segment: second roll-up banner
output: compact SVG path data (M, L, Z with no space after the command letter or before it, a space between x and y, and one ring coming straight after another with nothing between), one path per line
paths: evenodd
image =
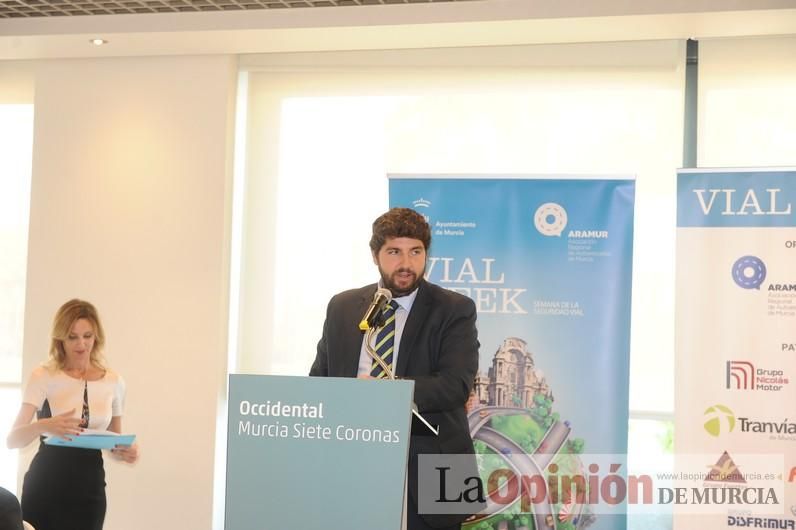
M531 470L544 477L557 470L584 471L586 454L626 455L627 445L633 218L635 181L628 177L477 175L390 175L390 205L414 208L426 217L433 233L426 273L429 281L472 297L477 307L480 348L479 370L468 407L470 427L485 484L491 470L502 467ZM626 508L605 514L582 499L546 491L528 506L519 488L515 499L505 492L491 496L489 506L464 527L473 529L504 528L624 529Z

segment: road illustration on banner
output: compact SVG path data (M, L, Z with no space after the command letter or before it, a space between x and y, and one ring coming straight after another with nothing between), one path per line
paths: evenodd
M471 435L474 440L480 441L502 458L507 465L519 476L543 476L544 471L563 447L569 436L571 429L567 422L555 421L547 431L535 451L530 455L518 444L505 435L485 425L494 417L529 414L526 409L494 406L485 406L471 411L468 417ZM534 504L534 521L537 529L555 528L554 518L555 514L554 505L547 494L546 502ZM488 496L486 508L470 522L474 522L504 511L520 501L520 495L511 503L495 504ZM582 509L582 505L576 505L577 513L571 513L567 516L575 522Z
M510 470L517 477L544 477L534 485L542 490L534 493L534 502L528 506L528 492L521 487L516 489L516 498L505 498L508 488L495 498L488 492L484 509L466 522L467 529L530 530L530 524L535 530L582 529L594 522L594 516L584 512L585 505L574 502L572 495L566 494L562 500L550 492L546 476L554 459L558 465L565 462L579 470L583 468L578 455L583 446L583 440L571 440L572 429L569 422L560 420L552 408L553 396L545 376L535 365L522 339L512 337L506 339L496 353L488 375L479 374L468 408L469 431L485 468L481 469L482 473L490 473L485 457L491 465Z

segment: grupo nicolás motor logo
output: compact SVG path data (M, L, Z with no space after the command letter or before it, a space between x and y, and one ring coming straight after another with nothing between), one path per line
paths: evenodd
M748 361L726 361L726 388L733 390L764 391L775 392L781 391L785 386L789 384L789 379L782 369L756 367L754 364Z
M559 204L550 202L541 205L537 209L534 215L534 223L536 228L542 235L560 237L567 224L568 219L566 210Z
M746 289L759 289L766 277L766 267L764 262L759 257L748 255L740 258L732 265L732 277L735 283L740 287Z
M704 413L705 420L703 425L705 430L712 436L717 437L724 432L731 432L735 429L736 419L734 412L729 408L721 404L717 404L707 408Z

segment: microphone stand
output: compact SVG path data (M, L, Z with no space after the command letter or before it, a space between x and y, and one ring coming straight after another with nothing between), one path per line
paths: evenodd
M383 317L377 326L373 326L368 329L366 338L365 347L366 351L373 361L379 365L386 375L389 380L397 380L391 368L377 353L371 345L373 339L377 332L383 325ZM413 419L412 423L414 428L416 423L420 423L422 427L418 426L414 429L418 435L420 430L423 430L425 435L432 434L437 437L439 433L439 429L427 421L418 411L416 404L412 401L411 405L412 409ZM424 432L427 430L431 432Z

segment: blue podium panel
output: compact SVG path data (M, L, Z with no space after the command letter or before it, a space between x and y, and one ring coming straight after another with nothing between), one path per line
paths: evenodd
M229 394L225 530L259 530L357 528L400 530L414 382L396 381L249 375L232 374L229 379Z

